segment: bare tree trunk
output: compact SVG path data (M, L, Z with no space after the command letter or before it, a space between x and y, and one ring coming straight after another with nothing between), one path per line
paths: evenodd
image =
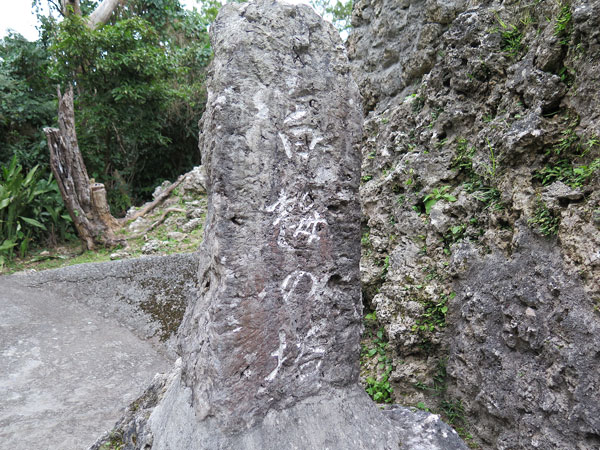
M93 250L99 246L114 246L120 242L115 236L115 232L119 227L118 221L111 215L106 198L106 192L102 183L91 183L78 146L75 127L73 100L73 89L70 87L63 97L58 88L59 110L59 129L53 128L44 128L50 151L50 165L58 184L66 207L72 219L77 232L87 250Z
M96 28L99 24L104 24L107 22L114 11L119 4L123 3L123 0L104 0L90 15L88 19L88 26L92 29Z
M50 165L58 184L66 207L73 221L76 230L86 249L93 250L99 246L112 247L123 241L116 238L115 232L119 227L118 221L111 215L106 198L106 191L104 185L100 183L91 183L82 157L78 146L75 128L73 97L72 85L63 97L59 87L58 92L59 106L58 110L59 128L44 128L50 151ZM93 29L98 25L106 23L116 8L123 0L104 0L90 16L87 22L89 28ZM82 16L80 0L61 0L60 5L64 16L71 14Z
M92 29L96 28L99 25L107 23L110 17L118 5L123 4L126 0L103 0L89 16L87 22L88 27ZM60 3L62 15L66 17L72 13L82 17L82 13L80 4L80 0L62 0Z

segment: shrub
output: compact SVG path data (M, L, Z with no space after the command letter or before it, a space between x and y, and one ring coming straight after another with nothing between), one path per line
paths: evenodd
M56 239L57 233L62 240L68 237L70 218L65 214L57 184L50 175L46 180L42 178L38 166L33 167L28 173L24 175L22 166L17 162L17 158L13 157L9 165L0 171L0 267L4 265L5 261L13 258L16 248L22 257L27 251L31 242L40 241L49 235Z

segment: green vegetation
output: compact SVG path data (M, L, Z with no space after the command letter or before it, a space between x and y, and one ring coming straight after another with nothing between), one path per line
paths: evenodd
M38 166L33 167L26 175L14 156L7 167L3 167L0 176L0 270L6 261L12 259L16 248L22 258L28 250L31 243L40 243L45 239L56 242L57 238L63 240L71 233L70 218L66 215L56 183L51 176L43 180Z
M560 45L568 45L570 38L572 30L572 14L570 10L570 6L567 4L561 4L561 8L558 16L555 23L554 28L554 35L560 38Z
M0 41L0 164L7 166L15 154L26 171L38 164L45 177L48 172L48 150L42 127L56 126L56 85L60 85L64 93L68 84L75 85L75 116L80 147L90 176L106 185L113 214L123 213L131 204L148 199L155 186L166 179L173 179L200 162L197 149L198 119L203 111L206 97L204 85L205 69L212 55L207 29L222 4L215 0L204 0L199 11L185 11L177 0L132 0L117 9L108 23L91 31L80 16L72 14L60 21L53 17L39 15L41 38L35 42L29 42L19 35L10 35ZM83 16L90 13L97 5L97 1L82 1ZM51 2L56 17L58 2ZM42 0L34 0L34 7L39 7Z
M497 21L501 28L499 30L502 37L502 51L512 57L517 57L525 47L522 43L523 35L522 31L514 24L507 24L496 14Z
M369 231L365 231L367 232L364 232L361 238L361 244L363 248L370 246L370 235Z
M387 350L389 344L385 339L383 327L378 327L377 314L373 312L365 315L365 335L369 343L363 343L361 353L361 364L364 366L372 360L376 360L375 373L366 377L365 384L365 390L376 403L391 403L393 399L393 388L390 383L389 378L392 371L391 359L389 358Z
M121 214L133 203L147 198L155 186L165 179L172 179L199 163L197 147L198 119L202 113L205 101L204 70L211 56L206 27L206 20L197 13L183 11L176 0L169 0L162 6L152 6L140 1L133 3L132 7L120 10L113 22L93 30L86 26L84 19L74 14L67 17L61 23L48 25L48 33L52 36L49 48L53 60L47 72L53 84L65 85L76 82L75 115L78 128L78 139L91 177L107 186L108 198L115 215Z
M450 202L454 202L458 200L455 197L447 192L452 188L449 186L443 186L439 188L434 188L431 193L427 194L422 200L423 206L423 210L425 214L429 214L432 208L437 202L442 200Z
M523 46L522 41L523 36L520 30L514 25L507 26L501 22L504 28L502 32L503 44L503 51L510 55L511 57L515 57L523 50Z
M467 140L463 138L459 138L457 142L457 147L455 155L451 163L451 168L455 169L461 172L469 173L473 173L473 163L472 159L476 152L476 147L470 146Z
M407 100L411 102L412 107L411 107L413 114L417 114L420 113L423 108L425 103L425 99L415 93L414 93L407 96L406 99Z
M549 155L553 154L559 156L569 153L577 152L580 148L580 139L575 132L575 128L579 122L578 118L573 120L567 117L566 120L569 121L568 128L561 133L561 137L556 144L546 151L546 154Z
M122 450L125 444L123 440L122 432L113 432L109 435L108 442L106 442L100 446L99 450Z
M489 179L494 179L497 174L497 162L494 149L489 140L486 140L488 147L488 154L489 164L485 164L484 167L486 171L486 174Z
M451 254L451 248L454 243L467 239L473 241L477 241L485 232L481 226L478 219L473 217L466 222L458 224L449 227L443 235L441 240L444 247L444 252L447 256Z
M119 230L119 237L126 239L126 248L119 246L110 249L102 248L95 251L82 251L81 244L78 240L68 240L63 243L58 242L59 246L45 250L40 244L30 248L28 254L23 257L16 255L11 260L6 260L4 269L0 269L0 273L12 273L28 269L43 270L57 268L77 264L109 261L112 254L116 254L118 259L138 257L143 254L142 249L147 242L152 240L158 242L157 254L165 254L189 252L196 251L203 237L203 227L201 222L194 230L176 237L169 233L178 231L178 223L186 222L186 212L174 211L168 215L168 219L142 235L137 235L126 227ZM149 223L154 223L160 219L168 207L158 208L145 217ZM168 200L170 207L176 206L177 208L185 211L187 207L183 198ZM204 195L190 200L203 204L206 208L206 199ZM58 202L61 197L56 193ZM46 224L49 231L51 226ZM204 220L204 215L199 218Z
M526 48L523 42L525 33L527 32L530 27L535 27L536 23L535 19L531 14L530 8L528 6L527 9L521 13L520 18L512 23L507 23L501 19L499 15L496 12L496 20L499 26L493 30L500 33L502 40L502 51L512 58L516 58L523 54Z
M468 193L471 193L476 199L484 204L486 209L489 208L496 210L500 210L505 207L501 201L501 192L495 187L486 185L481 179L476 179L472 181L464 183L464 186Z
M351 29L351 19L353 0L348 0L344 1L338 0L332 5L330 1L326 0L311 0L310 3L319 14L326 19L331 21L338 31L342 32Z
M534 172L533 178L545 186L557 181L561 181L573 188L578 188L587 184L592 177L600 168L600 138L593 136L586 140L576 134L575 129L579 122L579 118L566 115L563 119L566 128L561 132L560 137L554 144L547 149L545 153L548 160L544 167Z
M0 41L0 165L10 171L10 179L2 178L0 188L3 194L0 221L0 265L34 250L36 245L55 245L73 237L69 219L65 212L57 185L50 176L48 146L42 129L57 123L56 85L64 92L69 85L75 86L75 115L79 144L90 177L105 184L112 213L116 216L122 215L133 203L138 204L149 198L156 185L167 179L171 180L200 162L197 147L198 122L205 105L205 70L212 56L207 30L222 4L215 0L203 0L199 11L185 11L178 0L131 0L116 9L109 22L92 30L85 23L84 18L73 13L63 18L58 10L59 2L50 2L55 13L50 16L38 15L41 38L31 43L19 35L11 34ZM81 2L83 16L88 15L100 2L87 0ZM33 6L39 13L42 0L33 0Z
M548 165L539 170L534 173L534 178L540 181L544 186L552 183L556 181L560 181L568 185L573 188L584 186L589 178L600 169L600 158L596 158L588 165L583 164L579 165L575 165L567 159L562 159L558 161L553 165Z
M446 366L447 362L445 358L438 360L436 373L433 376L432 385L430 386L424 383L420 382L415 383L415 388L425 391L430 391L436 396L442 397L446 394L447 388L447 381Z
M463 239L467 230L468 224L461 224L450 227L443 237L444 247L449 249L452 244L457 242Z
M528 223L536 228L539 233L545 236L557 235L560 224L560 216L549 210L546 204L542 201L538 200L533 216L528 221Z
M382 265L381 278L383 280L385 280L387 276L388 271L390 266L390 259L389 255L386 255L381 264Z
M431 386L424 383L416 383L415 388L426 391L438 398L439 411L437 408L430 408L423 402L418 402L415 406L419 409L440 414L443 420L454 428L462 439L467 443L470 448L479 448L478 444L474 442L472 434L468 431L469 425L465 415L464 405L460 399L454 399L449 397L447 393L447 373L446 369L447 361L444 357L438 361L436 373L433 376Z
M451 167L464 175L467 179L463 185L467 193L471 194L479 201L485 204L485 208L491 208L495 210L502 210L504 206L501 201L501 196L500 192L494 185L494 180L497 175L498 168L498 164L493 146L487 140L488 150L488 156L489 164L484 165L485 173L484 177L475 172L473 165L473 158L476 153L476 148L472 146L464 139L457 140L457 147L455 155L451 163Z
M438 299L432 299L420 300L425 310L412 328L413 331L426 332L431 332L442 329L446 326L446 316L448 309L448 301L452 299L456 296L455 292L448 294L448 295L442 293Z
M49 156L46 140L42 128L56 122L56 87L49 82L47 75L50 63L50 56L46 45L42 42L29 42L21 36L12 34L0 40L0 111L0 166L8 165L15 155L26 171L37 165L47 168Z

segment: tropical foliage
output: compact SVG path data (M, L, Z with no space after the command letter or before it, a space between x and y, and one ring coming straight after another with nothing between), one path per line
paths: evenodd
M52 240L64 239L71 233L69 217L65 211L57 184L51 177L42 178L38 165L26 173L18 162L15 155L8 165L0 170L0 267L16 253L24 255L32 241L39 241L45 238Z
M5 258L26 250L32 242L53 241L69 236L70 224L61 204L58 188L49 175L49 153L43 128L57 124L56 89L59 85L64 93L69 84L75 89L75 115L79 144L89 175L106 186L113 215L122 214L131 205L148 199L155 186L167 179L174 179L201 161L197 147L198 123L205 105L205 70L212 56L207 30L221 7L220 0L197 1L198 9L184 11L179 0L127 0L114 12L109 22L92 29L86 25L85 19L99 4L99 0L80 0L82 16L67 13L65 18L54 1L32 0L38 12L40 39L30 43L20 35L12 34L0 40L0 163L3 172L0 184L3 206L0 210L0 252ZM332 3L322 0L314 0L313 7L342 30L348 29L352 1ZM48 4L52 13L46 16L40 13L42 4Z

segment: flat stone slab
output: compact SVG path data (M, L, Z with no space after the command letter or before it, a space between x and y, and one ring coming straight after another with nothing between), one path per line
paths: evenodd
M114 319L104 317L97 311L74 299L77 295L77 284L72 285L73 295L68 299L50 284L36 288L27 286L28 276L0 277L0 422L0 447L13 450L79 450L89 446L122 415L124 408L135 399L158 372L164 372L172 363L147 341L143 341Z

